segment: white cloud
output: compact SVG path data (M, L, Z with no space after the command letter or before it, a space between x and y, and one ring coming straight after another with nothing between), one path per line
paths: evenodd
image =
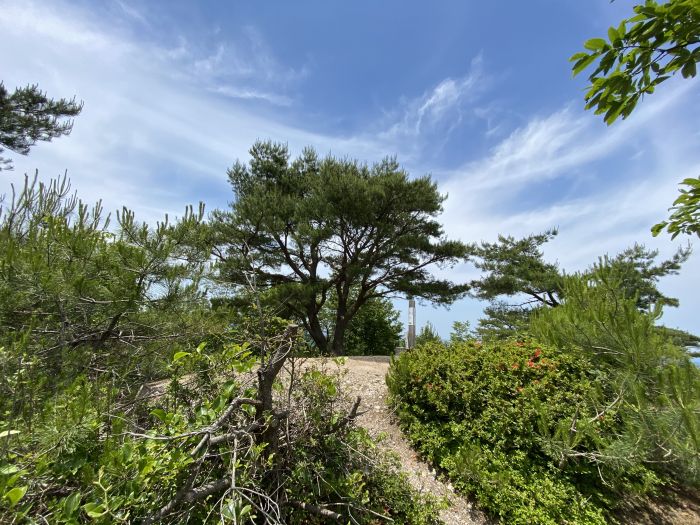
M5 51L0 56L0 70L7 88L35 82L52 97L75 95L86 102L70 136L35 145L29 157L13 155L15 170L0 176L0 194L7 192L11 182L20 183L24 173L39 169L42 179L68 172L81 196L90 202L102 197L109 211L128 203L143 219L156 219L166 212L179 213L186 204L204 199L210 207L225 205L230 195L225 178L226 170L236 158L247 158L247 150L257 138L287 141L294 152L311 143L321 151L379 159L378 144L359 138L338 139L320 135L283 123L279 115L267 115L264 106L250 107L250 102L260 99L287 106L292 101L285 94L246 87L254 79L272 79L280 68L281 82L294 82L302 73L277 65L258 34L251 30L247 31L248 51L235 54L225 51L200 67L199 78L190 69L195 56L192 45L181 37L174 49L136 40L113 28L112 21L97 20L88 12L69 4L0 1L0 41ZM210 76L201 74L209 68ZM231 81L221 80L229 74Z
M114 1L121 11L130 18L138 22L143 26L150 27L150 24L145 14L140 11L140 10L129 3L123 0L114 0Z
M424 143L427 135L438 132L446 136L462 122L466 115L473 111L469 107L483 91L486 80L483 70L483 57L479 54L472 62L469 72L462 77L444 79L433 88L420 96L404 102L400 108L389 113L389 124L385 130L378 135L382 138L391 142L403 141L409 138L422 138Z
M260 33L254 27L245 27L235 41L219 42L213 51L202 57L193 56L192 52L181 53L181 58L185 66L191 65L191 80L196 81L211 91L233 98L263 100L275 105L288 106L292 104L293 98L285 93L294 88L305 79L309 72L306 66L298 68L288 67L278 61Z
M543 249L548 260L556 260L568 271L582 270L605 253L616 254L637 241L660 250L662 256L669 256L688 239L672 240L667 236L652 238L650 226L667 216L667 209L675 198L679 180L700 174L700 154L696 147L697 119L689 118L689 108L696 108L699 91L686 81L670 85L643 103L629 120L605 128L593 114L582 114L569 106L545 117L534 118L501 141L483 159L471 161L459 169L437 175L442 181L441 190L449 193L443 218L448 236L470 241L495 240L498 234L522 236L558 227L561 234ZM667 278L669 292L680 297L681 309L668 309L665 322L699 330L694 313L700 308L694 275L700 274L700 256L696 255L687 264L680 276ZM456 280L473 278L474 272L468 265L449 273ZM530 200L533 191L541 193L532 207L518 206L518 202ZM576 186L582 182L587 191L579 193ZM548 192L549 183L558 183L557 189ZM634 150L633 156L623 154L629 149Z

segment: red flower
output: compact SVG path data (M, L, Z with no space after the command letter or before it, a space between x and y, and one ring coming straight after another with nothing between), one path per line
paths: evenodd
M531 368L533 368L535 367L535 363L531 360L528 360L527 362L527 366Z
M512 365L512 369L515 370L519 368L519 364L516 363Z
M542 353L540 348L538 348L535 350L534 357L535 359L539 358L541 356L541 352Z

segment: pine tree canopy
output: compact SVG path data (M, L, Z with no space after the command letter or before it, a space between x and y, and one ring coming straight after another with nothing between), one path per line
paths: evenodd
M3 150L7 149L26 156L37 141L49 141L53 139L71 133L73 121L64 119L77 116L83 108L82 102L78 103L75 98L54 100L49 98L35 84L22 88L17 88L11 95L4 86L0 81L0 168L11 169L11 161L2 157Z
M219 257L221 277L230 283L245 284L253 274L259 287L271 290L289 307L302 322L319 349L339 354L344 352L346 328L361 307L370 299L405 294L441 303L449 303L466 292L467 286L436 278L430 272L431 268L451 265L467 256L469 247L460 242L447 240L436 217L441 213L444 197L429 176L410 178L394 159L388 158L370 167L351 160L328 157L320 159L312 149L307 149L292 163L286 145L258 141L250 150L250 164L236 163L227 173L236 198L228 211L214 212L215 254ZM327 338L319 320L320 313L332 290L337 301L333 334Z

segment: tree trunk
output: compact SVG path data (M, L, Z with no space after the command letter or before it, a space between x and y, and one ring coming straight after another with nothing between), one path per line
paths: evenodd
M328 350L328 338L324 332L319 320L317 311L311 308L307 310L306 329L321 353L326 353Z
M337 317L330 350L333 356L341 356L345 354L345 337L348 323L346 317L338 315Z

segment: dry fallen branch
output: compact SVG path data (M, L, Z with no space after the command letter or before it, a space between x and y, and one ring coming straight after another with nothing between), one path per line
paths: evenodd
M290 325L281 336L276 350L258 371L258 399L246 398L234 398L222 413L211 425L194 432L172 436L159 436L137 435L141 437L153 439L174 440L198 435L202 435L201 439L190 453L192 457L199 458L191 475L170 501L155 513L144 520L146 524L157 523L170 514L182 503L194 503L232 487L232 478L220 479L206 483L198 487L192 488L192 484L207 455L201 453L210 446L233 442L244 436L249 436L264 444L271 450L276 450L279 437L279 420L288 416L287 411L275 410L273 403L272 387L287 358L293 349L298 326ZM243 428L233 428L218 436L214 434L223 428L236 411L245 404L256 407L255 421Z
M337 513L326 508L302 502L290 501L289 505L306 511L337 522L341 522L343 518L342 514Z

